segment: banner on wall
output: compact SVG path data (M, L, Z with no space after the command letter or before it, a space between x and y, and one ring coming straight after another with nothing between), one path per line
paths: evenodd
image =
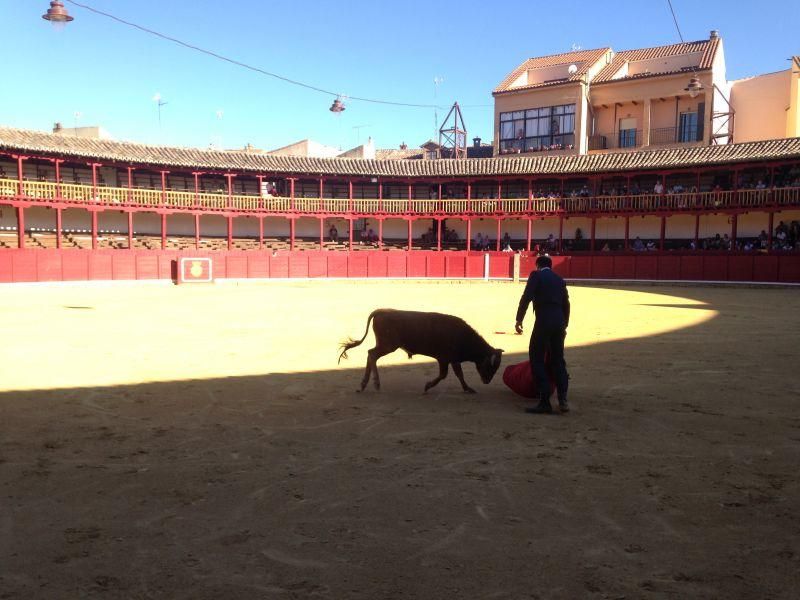
M208 283L213 282L213 267L211 258L205 257L199 258L185 257L179 259L179 263L177 283Z

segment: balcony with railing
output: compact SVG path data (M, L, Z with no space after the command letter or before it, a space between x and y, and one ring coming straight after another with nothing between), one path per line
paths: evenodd
M800 207L800 187L722 191L584 197L482 198L415 199L399 198L297 198L183 191L136 188L123 188L35 181L24 181L21 196L17 179L0 179L0 198L29 202L54 203L86 208L97 206L111 209L115 208L223 211L228 213L366 215L554 215L636 213L711 211L721 209Z
M642 146L643 142L642 130L637 130L632 129L628 130L621 130L615 133L597 134L590 136L588 142L588 150L597 150L634 148Z
M667 127L663 128L654 128L650 130L650 145L663 145L670 144L693 143L697 142L698 132L697 127Z

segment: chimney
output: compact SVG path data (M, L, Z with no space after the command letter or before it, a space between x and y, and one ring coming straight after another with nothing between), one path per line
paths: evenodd
M479 137L475 137L474 139L473 137L473 142L474 148L480 148L481 146L481 138Z
M710 39L717 39L719 36L719 31L717 30L711 30L710 33Z
M402 142L400 146L401 151L402 150L406 150L408 147L406 143L404 142Z
M58 133L62 131L63 127L61 123L59 122L55 122L53 128L53 133Z

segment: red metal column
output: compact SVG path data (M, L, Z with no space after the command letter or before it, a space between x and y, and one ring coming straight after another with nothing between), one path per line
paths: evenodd
M54 162L55 167L55 171L56 187L55 185L56 193L56 200L62 200L61 176L60 171L60 164L64 161L61 159L55 159Z
M437 219L437 251L441 251L441 247L442 227L442 223L441 219Z
M378 248L381 249L383 248L383 223L384 219L379 217L378 222Z
M133 167L127 167L128 177L128 186L127 194L128 204L133 204L133 191L132 193L133 185Z
M467 182L467 210L468 212L472 212L472 205L471 192L472 188L470 179ZM469 224L469 219L468 222Z
M24 209L23 207L16 207L17 218L18 238L18 248L23 249L25 248L25 237L24 232L25 228Z
M408 195L408 205L407 209L410 214L412 211L413 206L412 201L412 185L410 182L407 187Z
M195 232L195 249L199 251L200 243L200 214L196 212L194 216Z
M412 222L410 218L407 220L408 224L408 246L407 248L410 252L412 249Z
M354 240L353 231L354 220L351 216L349 219L348 217L349 225L349 251L353 252L353 238Z
M497 220L497 229L496 234L497 232L496 247L496 251L500 252L501 248L500 244L501 232L501 220L499 217Z
M379 180L377 184L378 188L378 213L384 213L383 198L383 183ZM379 243L382 244L382 242Z
M264 219L263 217L259 217L259 250L263 250L263 231Z
M349 212L352 214L354 211L353 187L353 182L351 178L348 181L348 194Z
M502 181L498 181L497 192L497 209L501 211L502 211Z
M167 223L167 214L162 212L161 217L161 249L164 250L166 249Z
M528 217L527 222L527 226L526 247L526 251L529 252L531 251L532 226L532 219Z
M562 214L559 217L559 230L558 247L558 251L561 252L563 247L563 223L564 219Z
M199 177L202 173L200 172L193 172L195 189L195 201L194 203L195 207L201 206L200 205L199 197L200 189Z
M466 220L467 221L466 236L466 249L468 253L471 249L471 227L472 219L468 217Z
M665 236L666 230L666 217L662 216L661 218L660 237L659 250L664 251Z
M132 211L128 211L128 249L133 249L133 223L134 215Z
M263 200L264 196L263 191L263 185L264 175L256 175L258 182L258 195L259 199L258 208L263 210L264 204Z
M91 229L92 247L93 251L97 249L98 241L97 239L98 235L98 224L97 211L92 209L91 214Z
M232 180L237 175L233 174L224 174L227 181L227 188L228 200L227 204L228 208L233 208L233 191Z
M630 217L626 215L625 218L625 231L624 246L624 250L628 251L630 246L629 245L630 220Z
M166 175L170 172L162 170L161 173L161 183L162 195L161 199L162 203L162 206L166 206L166 198L167 194L166 187Z
M443 202L442 191L442 184L438 182L438 199L437 206L436 210L441 211L443 211L443 207L442 200Z
M91 167L92 171L92 189L93 187L92 196L93 194L92 201L97 203L99 200L97 188L98 188L97 167L102 165L98 163L89 163Z
M233 227L232 216L228 215L227 218L227 249L231 251L232 247Z
M293 212L295 208L295 184L296 178L289 178L290 186L290 207Z
M595 248L596 228L596 217L592 217L591 222L590 245L590 252L594 252Z
M324 211L325 209L324 196L324 178L320 176L319 183L319 190L320 206L320 210Z
M18 194L21 198L25 193L24 188L24 179L23 160L29 157L23 156L16 156L17 161L18 183Z
M528 212L532 212L533 208L533 186L532 179L529 179L528 182L528 209L527 207Z
M61 248L62 222L62 209L58 207L56 209L56 248L59 249Z
M319 234L320 246L320 250L324 250L324 218L320 217L319 220Z
M295 251L295 234L296 230L295 228L296 224L296 220L294 218L290 218L290 251Z
M731 221L731 245L730 250L736 250L736 245L738 229L738 215L733 213Z

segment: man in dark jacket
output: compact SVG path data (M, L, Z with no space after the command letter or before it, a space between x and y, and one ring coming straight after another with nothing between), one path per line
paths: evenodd
M551 413L552 409L549 401L551 387L545 363L545 355L549 354L550 363L554 371L559 405L562 413L569 410L567 401L568 375L564 358L564 341L570 317L570 303L565 281L552 270L552 259L545 255L537 258L536 263L537 269L529 277L518 307L515 329L520 335L523 331L522 324L529 303L533 302L535 321L530 341L529 354L532 367L540 392L540 400L537 406L525 409L529 413Z

